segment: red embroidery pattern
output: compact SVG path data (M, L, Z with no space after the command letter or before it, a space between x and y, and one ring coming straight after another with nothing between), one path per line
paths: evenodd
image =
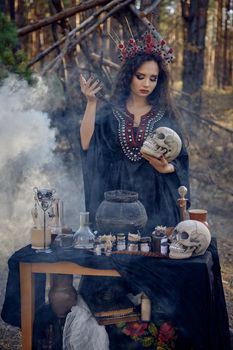
M134 116L127 111L123 111L115 108L113 108L113 113L118 121L118 134L121 146L124 153L127 158L134 162L139 161L143 158L141 155L140 150L144 141L149 134L153 132L155 123L159 121L163 117L165 110L161 108L157 113L154 108L148 113L142 116L140 124L136 132L136 136L135 133L133 124L134 122Z

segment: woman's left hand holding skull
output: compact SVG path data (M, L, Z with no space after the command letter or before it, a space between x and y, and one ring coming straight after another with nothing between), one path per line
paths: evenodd
M142 153L142 157L148 161L153 168L159 172L164 174L171 173L175 172L175 168L173 165L173 164L168 163L164 156L163 156L159 159L145 153Z

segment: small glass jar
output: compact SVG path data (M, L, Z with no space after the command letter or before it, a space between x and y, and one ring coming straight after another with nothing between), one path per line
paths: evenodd
M136 251L140 250L138 248L139 243L138 245L138 240L132 240L128 238L128 242L127 249L129 251Z
M151 239L150 237L142 237L140 240L140 251L144 252L148 252L150 251L150 247Z
M117 235L117 251L121 251L126 250L126 238L124 233L120 233L118 234Z
M130 251L138 251L139 249L140 235L141 234L136 234L128 233L128 239L127 250Z
M138 242L128 242L128 251L138 251Z

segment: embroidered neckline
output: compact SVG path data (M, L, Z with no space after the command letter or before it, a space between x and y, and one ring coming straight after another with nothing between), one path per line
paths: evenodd
M156 115L156 110L154 106L152 106L150 110L146 113L141 116L140 124L139 122L138 125L135 127L139 127L141 123L142 119L143 119ZM133 119L133 125L134 123L134 114L130 112L129 111L126 106L125 109L125 114L131 118Z
M153 132L155 123L159 121L164 115L165 109L161 109L157 112L153 107L149 112L142 116L139 126L137 128L136 135L134 135L134 129L135 129L134 125L133 114L132 114L126 110L120 110L113 107L113 113L118 121L118 136L120 141L121 147L124 153L127 158L134 162L142 160L142 156L140 150L144 141L149 134Z

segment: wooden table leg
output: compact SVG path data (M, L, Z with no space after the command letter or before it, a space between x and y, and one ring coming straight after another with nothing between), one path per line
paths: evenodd
M21 319L22 341L22 350L32 350L32 335L34 316L34 276L32 272L30 263L20 263L20 289L21 297L20 295L21 301Z

